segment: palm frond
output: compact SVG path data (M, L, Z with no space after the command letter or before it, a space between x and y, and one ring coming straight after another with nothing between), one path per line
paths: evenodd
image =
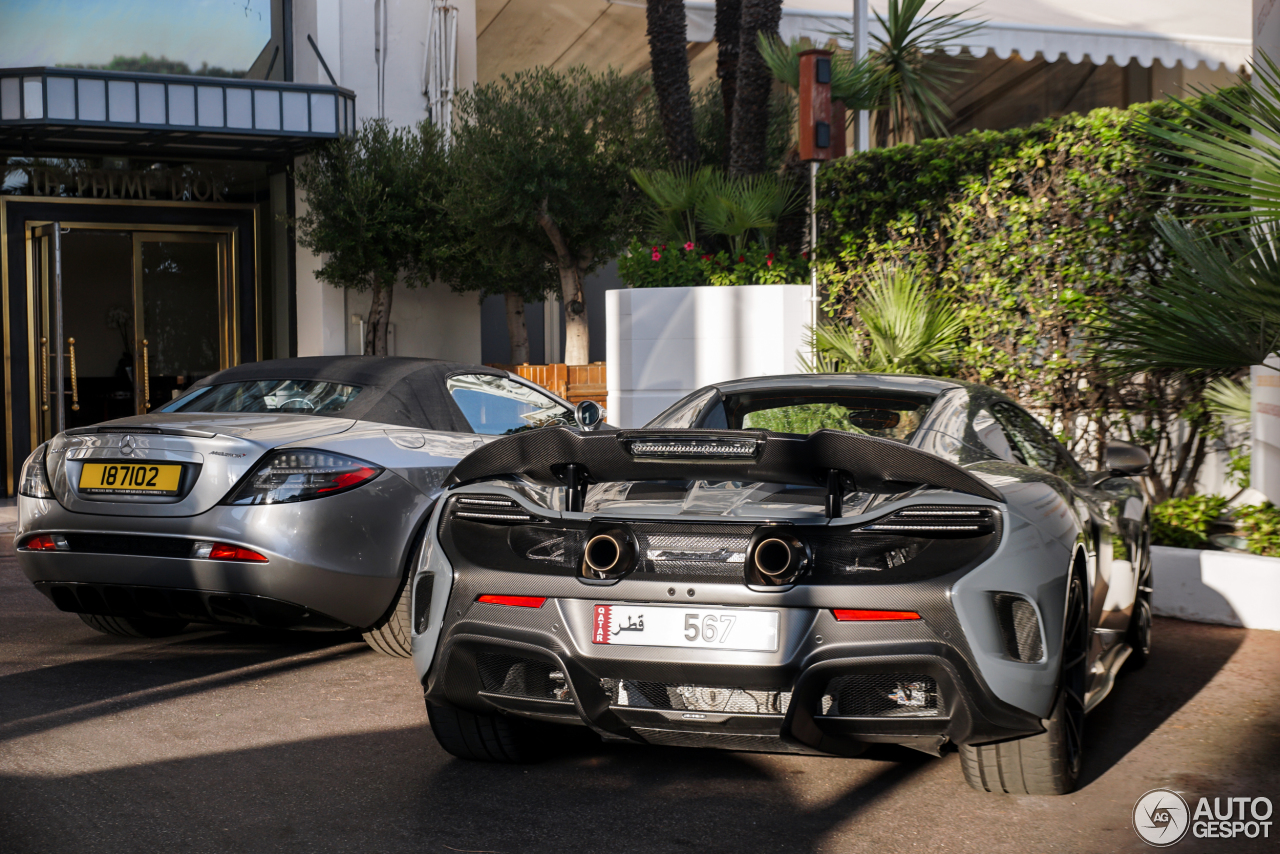
M1226 421L1247 425L1252 420L1252 393L1250 381L1238 382L1226 377L1220 377L1208 385L1204 392L1204 397L1209 410Z
M838 51L832 58L831 96L833 101L842 101L848 110L870 109L873 105L871 84L874 70L870 61L856 62L850 54ZM774 77L794 90L799 90L799 54L814 46L806 40L794 39L787 45L777 35L760 32L757 36L758 49Z
M1163 217L1155 227L1171 251L1172 266L1157 280L1122 297L1113 307L1107 325L1092 329L1094 351L1116 374L1161 369L1231 374L1265 360L1280 347L1280 258L1272 241L1256 243L1247 235L1211 236L1195 227Z
M940 296L930 294L923 280L913 271L898 267L881 266L871 274L861 297L854 303L862 328L827 324L809 332L808 344L815 357L801 360L806 370L828 372L928 373L945 373L956 357L963 330L962 321L951 304Z

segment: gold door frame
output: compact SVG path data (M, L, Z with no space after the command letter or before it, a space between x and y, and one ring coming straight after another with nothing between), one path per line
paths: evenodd
M258 247L259 205L250 203L217 203L69 198L0 195L0 321L3 325L3 374L7 494L14 494L16 473L21 461L14 459L13 379L10 297L10 250L8 238L8 203L26 203L167 209L200 209L212 211L246 211L251 214L252 232L246 241L239 228L231 226L211 226L74 222L62 222L61 226L111 230L178 232L222 231L229 234L228 269L234 280L233 293L237 299L240 252L245 249L251 252L254 272L253 298L257 351L261 353L261 273ZM24 231L24 245L27 299L27 328L32 331L35 321L32 228L50 221L26 221ZM29 429L32 449L38 445L38 409L35 368L36 341L29 336L28 349L28 377L31 411ZM238 312L229 319L237 325L234 358L239 361Z

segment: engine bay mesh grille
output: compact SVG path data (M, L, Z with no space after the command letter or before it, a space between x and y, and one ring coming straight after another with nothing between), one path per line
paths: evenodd
M944 713L939 699L936 682L932 677L918 674L858 674L831 679L821 699L821 714L844 717L939 717Z
M730 687L703 686L633 680L601 679L601 686L609 696L612 705L636 708L647 708L733 714L785 714L790 704L791 692L774 690L753 690Z
M476 666L484 690L491 693L548 700L571 702L570 690L562 672L550 662L501 653L480 652L476 656Z

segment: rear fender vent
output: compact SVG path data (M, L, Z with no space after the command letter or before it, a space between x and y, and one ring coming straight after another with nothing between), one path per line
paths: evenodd
M1037 662L1043 660L1044 646L1040 624L1035 608L1031 602L1023 596L1012 593L994 593L992 598L1006 653L1015 660L1025 662Z
M996 526L996 518L992 508L975 506L917 506L903 509L863 527L860 530L890 532L936 538L980 536L993 533Z
M414 632L419 635L427 632L435 576L431 573L424 572L415 579L412 595L413 621Z
M456 496L453 500L451 511L452 518L496 524L514 524L538 521L523 509L515 500L499 495L469 494Z

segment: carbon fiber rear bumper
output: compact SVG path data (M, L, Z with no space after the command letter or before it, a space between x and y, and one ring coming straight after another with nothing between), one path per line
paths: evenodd
M542 587L562 589L568 596L550 599L538 609L476 603L479 593L509 590L510 575L487 571L460 572L450 600L434 663L424 682L426 703L446 703L484 713L500 712L550 722L587 725L605 737L640 742L753 750L855 755L868 743L898 743L936 754L945 743L972 744L1005 740L1043 731L1040 718L997 699L976 672L950 607L928 592L914 604L890 592L898 607L916 607L925 619L885 623L841 623L824 607L780 607L782 647L775 653L742 653L668 648L591 645L590 640L591 605L598 601L674 604L665 584L632 581L624 599L618 587L600 590L602 597L582 598L585 589L572 579L540 579ZM936 685L937 709L932 715L839 715L829 702L834 679L901 675L928 677ZM741 689L789 695L787 702L770 713L658 707L619 702L618 683ZM523 660L530 676L514 688L484 678L491 661ZM680 588L680 597L701 607L742 602L716 602L711 598L725 587Z

